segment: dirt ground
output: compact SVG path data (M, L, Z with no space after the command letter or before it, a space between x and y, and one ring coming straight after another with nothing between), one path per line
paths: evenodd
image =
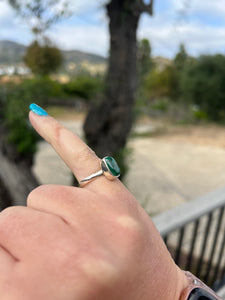
M130 140L129 145L132 150L132 164L126 178L126 184L140 202L151 215L156 214L193 199L213 190L221 187L225 185L225 128L213 124L201 125L173 125L166 123L150 121L137 125L147 127L148 122L152 132L148 134L141 134L140 136ZM155 131L151 129L155 127Z
M154 137L164 140L177 142L184 143L189 143L195 145L200 145L216 147L221 148L225 148L225 127L217 125L189 125L185 126L170 126L167 131L156 136Z
M131 154L129 157L129 171L125 178L125 184L151 216L168 209L200 196L210 191L225 185L225 127L214 125L173 125L149 119L144 119L134 127L134 137L129 140L128 146L131 150ZM71 185L71 173L61 160L46 142L43 141L39 143L39 149L36 155L34 168L34 172L42 183L64 184ZM61 119L65 126L82 137L82 123L85 117L81 114L69 117L66 113Z
M170 122L164 120L160 120L152 119L146 116L142 116L144 117L139 118L136 125L134 130L137 131L137 128L143 128L143 134L147 136L150 129L150 137L151 135L155 138L171 141L190 143L196 145L202 145L223 148L225 147L225 126L221 126L217 124L212 124L204 123L206 124L186 125L175 125ZM73 110L66 108L65 109L56 107L52 107L48 113L63 122L79 122L83 123L85 119L86 114L82 112L77 112Z

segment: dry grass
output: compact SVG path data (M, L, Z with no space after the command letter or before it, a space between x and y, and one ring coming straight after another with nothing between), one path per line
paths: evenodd
M168 126L168 129L163 133L155 137L157 138L165 140L178 142L183 143L189 143L197 145L201 145L215 147L224 148L225 146L225 128L222 126L212 124L209 124L205 125L197 125L175 126Z
M48 114L57 119L60 120L65 121L63 120L72 121L78 121L82 122L84 121L86 116L86 112L77 111L75 108L67 107L51 106L47 108Z
M167 120L161 119L152 119L147 116L143 116L137 120L137 124L152 124L155 128L155 135L154 132L149 136L151 136L158 139L176 142L185 143L190 143L196 145L201 145L221 148L225 148L225 126L220 125L211 123L199 124L184 124L186 125L178 124L173 124Z
M144 116L137 120L137 124L150 124L155 126L156 130L155 135L154 132L149 135L146 132L146 137L153 137L157 139L183 143L190 143L196 145L201 145L221 148L225 148L225 127L220 125L214 124L205 124L197 125L199 124L191 125L188 124L184 125L174 125L169 122L164 120L159 120L151 119L148 117ZM52 116L58 119L71 121L73 120L77 121L84 122L86 116L86 112L82 112L78 111L73 108L60 107L54 106L48 107L48 113Z

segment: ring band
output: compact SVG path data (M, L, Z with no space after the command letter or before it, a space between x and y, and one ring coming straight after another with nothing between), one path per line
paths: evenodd
M104 175L107 179L112 180L119 177L120 175L120 169L117 163L114 158L110 157L111 156L107 156L102 159L100 164L101 168L100 170L94 173L83 179L79 182L80 186L82 186L86 183L87 183L93 179L102 175Z

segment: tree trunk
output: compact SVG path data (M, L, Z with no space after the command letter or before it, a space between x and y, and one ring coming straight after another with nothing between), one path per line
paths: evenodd
M12 205L13 201L12 197L10 195L7 190L7 189L4 184L2 180L0 178L0 211L6 208L7 207Z
M2 209L8 206L13 205L26 205L26 199L30 191L36 187L37 187L38 183L36 179L31 172L30 168L22 161L17 163L10 161L0 150L0 208Z
M110 53L108 73L106 79L105 100L99 105L91 108L84 125L84 129L88 143L96 152L101 157L108 155L112 155L125 146L127 138L132 125L133 107L137 82L136 58L137 52L137 48L136 33L139 19L141 12L135 9L135 0L130 1L124 0L112 0L107 6L107 11L110 21L109 25L110 37Z
M26 199L28 195L31 190L38 186L38 182L35 177L32 173L31 168L33 160L33 155L25 156L20 155L16 150L14 145L8 143L6 137L7 130L4 124L3 119L4 103L0 100L0 210L12 205L26 205Z

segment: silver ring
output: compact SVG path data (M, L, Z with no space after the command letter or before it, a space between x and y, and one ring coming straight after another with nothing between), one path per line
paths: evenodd
M111 156L107 156L103 158L100 163L101 169L98 171L94 173L83 179L79 182L80 186L82 186L90 181L95 178L103 175L109 180L114 180L114 179L119 177L120 175L120 169L117 163L114 158L110 157Z

